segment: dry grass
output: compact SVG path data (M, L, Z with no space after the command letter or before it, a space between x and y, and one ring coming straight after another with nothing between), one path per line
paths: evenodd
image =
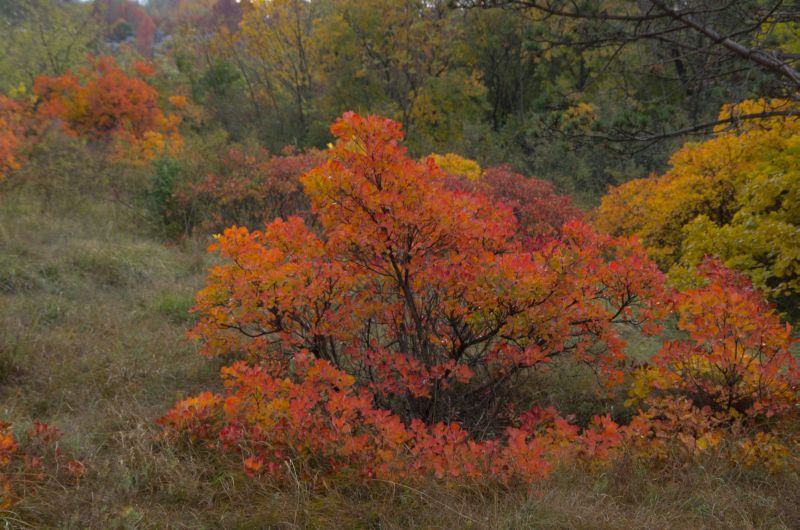
M494 528L628 528L800 528L800 481L797 476L767 477L714 461L661 474L624 462L606 471L564 469L531 488L507 489L482 485L417 484L413 486L379 482L364 486L299 482L279 488L247 478L240 472L238 463L196 448L175 447L160 442L153 421L181 396L218 385L217 364L201 358L183 336L192 319L187 310L207 266L201 244L168 247L142 233L124 211L108 204L85 204L53 214L22 191L3 196L0 205L0 415L23 431L35 418L52 424L65 431L64 448L87 464L89 473L78 486L67 487L50 482L0 518L6 527L111 528Z

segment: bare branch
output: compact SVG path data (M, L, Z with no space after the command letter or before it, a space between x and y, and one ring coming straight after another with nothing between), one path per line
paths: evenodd
M663 0L650 0L653 4L674 19L704 35L716 43L731 51L739 57L757 63L780 76L789 79L800 90L800 74L787 63L775 55L759 50L748 48L740 43L720 34L712 28L701 23L690 14L667 6Z

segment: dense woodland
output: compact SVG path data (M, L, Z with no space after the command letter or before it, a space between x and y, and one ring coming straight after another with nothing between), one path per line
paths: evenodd
M0 0L0 519L7 527L374 528L797 528L800 524L800 351L794 325L800 314L800 4L777 0L434 0Z

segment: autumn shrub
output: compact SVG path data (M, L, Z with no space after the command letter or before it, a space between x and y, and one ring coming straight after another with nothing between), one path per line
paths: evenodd
M23 112L22 105L16 101L5 96L0 96L0 181L4 178L7 173L20 167L23 156L21 150L23 143L24 128L23 123Z
M568 356L595 367L610 386L622 380L625 357L616 325L650 323L663 310L660 273L633 241L599 236L580 223L567 224L561 237L531 251L516 238L516 221L509 207L495 204L483 195L448 190L447 177L431 160L414 161L405 154L399 125L389 120L347 114L331 128L338 139L325 161L302 178L322 233L321 238L299 218L277 219L260 232L233 226L220 235L214 246L226 263L214 269L197 300L198 323L193 332L207 355L235 356L244 359L226 372L229 390L223 395L205 395L180 404L164 421L175 429L221 436L223 446L271 447L270 459L328 456L327 466L352 466L360 473L388 474L421 466L420 472L446 473L422 463L451 463L450 476L475 473L506 478L541 474L558 452L545 450L547 437L533 435L538 422L520 420L531 405L516 401L515 383L526 371L545 367L552 357ZM603 445L592 426L584 432L559 418L550 430L562 436L589 437L590 454ZM359 465L352 458L374 454L387 465L377 470ZM616 436L604 419L597 419L598 432ZM307 374L328 373L324 386ZM335 424L329 435L321 426Z
M148 81L154 74L153 67L145 63L134 63L129 72L120 67L112 57L91 58L88 66L75 73L68 71L57 77L37 77L30 97L16 100L0 97L0 175L16 169L11 186L22 186L36 190L43 197L45 207L73 207L75 202L86 198L111 200L132 206L145 184L149 165L153 160L177 154L182 144L182 138L177 128L181 118L176 114L162 111L159 93ZM184 103L180 96L172 96L163 105L177 111Z
M800 165L800 119L794 115L743 123L736 128L718 130L715 137L700 143L687 143L671 157L671 169L662 175L632 181L613 189L603 199L597 214L596 226L613 235L637 235L663 270L672 270L675 276L685 276L684 271L700 263L706 255L718 256L726 266L745 272L750 279L785 311L795 312L800 291ZM791 109L795 104L785 101L744 101L724 108L719 118L724 119L740 114Z
M540 247L545 243L562 235L562 227L570 221L579 220L584 217L583 212L572 204L570 197L556 193L552 183L515 172L507 165L489 168L482 171L474 162L449 154L443 157L436 155L432 157L437 166L449 175L447 187L455 191L464 191L484 195L492 201L510 207L517 221L517 237L522 240L524 245Z
M76 73L68 72L56 77L38 77L32 90L37 98L36 108L39 118L44 121L55 120L70 134L82 137L105 149L113 159L127 163L142 164L165 154L175 154L180 147L182 140L177 128L181 118L176 114L163 112L160 107L158 91L147 81L154 73L153 67L146 63L138 62L133 64L131 73L123 70L111 56L92 58L89 66ZM170 105L176 110L181 106L182 100L170 98Z
M637 372L630 393L629 405L640 405L640 412L629 427L645 440L643 451L663 457L668 443L677 439L689 452L700 452L715 446L726 436L738 445L732 457L750 464L760 461L772 467L779 467L791 460L790 451L783 443L793 444L798 434L798 401L800 382L797 363L791 349L794 339L789 325L782 322L774 310L743 274L726 269L718 260L708 259L700 265L701 284L675 294L674 302L679 330L685 335L679 339L666 341L648 365Z
M404 423L399 416L374 406L373 397L367 390L354 388L355 378L304 351L293 358L295 377L278 378L262 365L252 366L240 361L222 371L228 394L224 397L207 393L182 401L160 422L194 440L212 440L211 446L233 451L241 455L245 472L251 475L288 476L293 472L308 478L319 474L345 476L355 480L376 478L386 480L414 479L428 475L441 479L482 479L487 477L528 482L547 475L556 463L567 457L605 458L620 444L620 427L607 417L597 417L584 431L568 423L553 410L534 409L521 416L519 427L508 427L501 442L494 440L477 441L458 423L438 423L430 425L419 419Z
M302 190L300 176L322 160L321 154L315 151L296 153L289 148L280 155L273 155L263 148L229 147L221 158L221 167L197 179L184 175L174 187L174 192L162 202L170 202L171 206L165 209L165 216L188 220L191 228L204 233L216 233L231 225L259 228L274 218L295 215L309 217L309 202Z

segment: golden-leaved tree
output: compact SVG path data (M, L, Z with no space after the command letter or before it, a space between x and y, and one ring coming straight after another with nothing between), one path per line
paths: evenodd
M800 116L783 116L748 123L736 129L718 130L714 137L704 142L687 144L673 155L670 170L662 175L632 181L613 189L602 201L596 220L598 228L617 235L638 235L662 268L678 273L684 268L696 265L707 255L716 255L728 266L746 273L755 285L786 307L800 294L800 146ZM720 118L791 108L792 104L786 101L755 100L725 107Z

